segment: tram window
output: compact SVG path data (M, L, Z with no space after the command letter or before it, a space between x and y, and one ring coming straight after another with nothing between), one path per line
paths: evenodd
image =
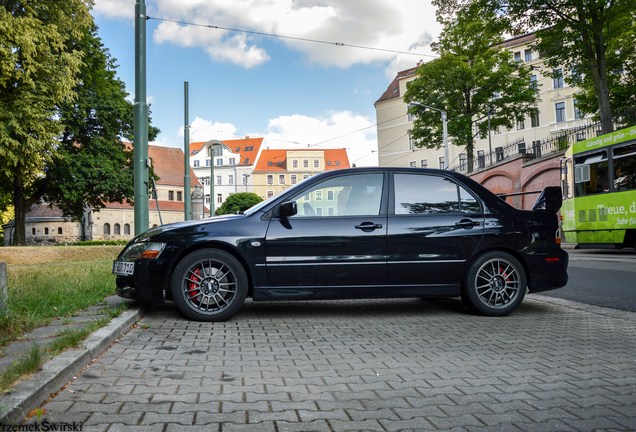
M582 196L607 192L609 191L609 173L607 157L607 152L603 151L575 158L575 186L576 196Z
M568 158L564 163L561 168L562 172L562 189L564 198L572 198L573 190L573 174L572 159Z
M636 143L614 148L613 152L614 164L613 182L614 190L618 191L631 190L636 189Z

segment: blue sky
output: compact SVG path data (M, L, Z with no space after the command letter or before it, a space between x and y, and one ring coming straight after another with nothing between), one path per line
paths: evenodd
M147 16L154 18L147 21L147 93L154 125L162 130L155 143L173 147L183 147L184 103L184 82L189 81L189 112L191 141L263 136L269 148L347 148L351 162L360 166L377 164L377 152L374 104L398 71L412 67L419 61L430 59L430 43L440 32L429 0L152 0L146 0ZM104 45L117 61L119 77L125 82L132 99L134 95L134 0L97 0L93 12ZM361 49L177 24L171 20L375 48ZM415 55L387 52L382 50L398 51Z

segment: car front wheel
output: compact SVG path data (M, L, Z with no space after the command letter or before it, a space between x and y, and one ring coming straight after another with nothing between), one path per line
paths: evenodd
M198 321L223 321L235 314L242 306L246 297L248 289L247 277L242 265L234 256L224 251L215 249L202 249L186 256L176 267L171 280L171 293L177 307L187 318Z
M516 309L524 298L527 286L527 280L523 266L515 257L505 252L493 251L482 255L473 262L465 278L462 290L462 299L475 311L483 315L492 316L503 316L507 315Z

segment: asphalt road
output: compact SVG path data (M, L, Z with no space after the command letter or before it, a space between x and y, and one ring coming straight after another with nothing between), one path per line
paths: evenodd
M568 250L570 257L570 262L568 271L569 279L567 286L557 290L544 293L542 295L571 300L593 305L629 311L636 312L636 251L632 249L617 250L613 249L585 249L581 250Z

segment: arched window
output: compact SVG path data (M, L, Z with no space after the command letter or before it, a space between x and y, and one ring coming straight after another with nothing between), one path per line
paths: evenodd
M116 223L114 226L114 235L120 235L120 224Z
M45 235L49 235L49 228L47 227L44 228L44 233Z
M36 235L36 229L34 228L33 227L31 231L32 235Z
M106 235L110 235L110 225L109 223L105 223L103 229L103 234Z
M130 224L125 224L124 227L124 235L130 235Z
M62 227L58 227L58 235L62 235L63 234L63 230Z

